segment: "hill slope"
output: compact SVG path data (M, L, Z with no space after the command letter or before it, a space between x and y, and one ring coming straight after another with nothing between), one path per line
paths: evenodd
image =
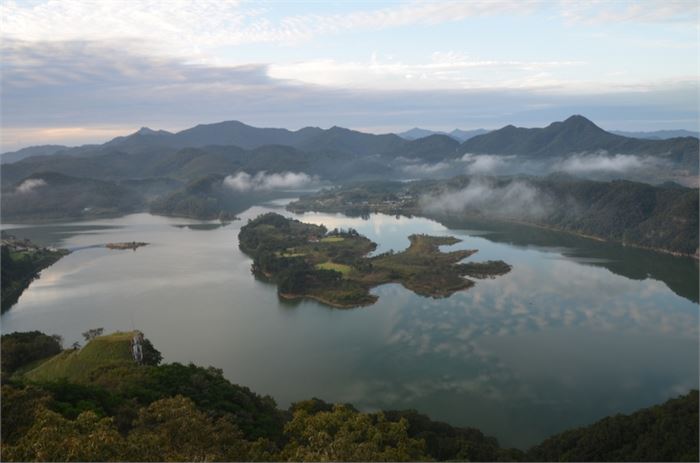
M53 357L47 359L34 368L23 373L22 377L32 381L48 381L67 380L72 382L83 383L90 381L92 373L101 368L111 368L122 366L136 365L131 355L130 342L136 332L117 332L112 334L97 337L86 344L83 348L74 350L65 350Z

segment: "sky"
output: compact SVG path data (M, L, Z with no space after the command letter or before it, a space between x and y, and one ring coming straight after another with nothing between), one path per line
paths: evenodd
M2 152L39 144L78 144L102 142L145 126L174 131L205 123L234 120L261 127L341 126L375 133L404 131L416 126L436 130L498 128L508 124L529 127L543 126L579 113L606 129L626 130L699 129L700 14L697 1L608 1L540 0L345 2L202 0L41 0L0 2L0 141Z

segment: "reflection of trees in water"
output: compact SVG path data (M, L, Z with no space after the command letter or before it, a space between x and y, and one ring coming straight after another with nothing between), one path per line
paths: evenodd
M490 230L490 232L479 236L497 243L505 243L520 247L552 248L557 252L586 264L606 268L614 273L634 280L655 279L664 282L674 293L693 302L699 302L699 262L689 257L678 257L667 254L582 238L572 234L548 230L522 225L468 220L442 222L448 227L456 229L471 228Z

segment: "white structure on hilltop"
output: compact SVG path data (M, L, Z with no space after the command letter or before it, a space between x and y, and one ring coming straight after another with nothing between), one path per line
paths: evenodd
M143 360L143 345L144 337L143 333L137 330L131 341L131 347L132 355L134 359L137 363L141 364Z

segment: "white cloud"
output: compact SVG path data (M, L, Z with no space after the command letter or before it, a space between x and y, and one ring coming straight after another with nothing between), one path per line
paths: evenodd
M105 40L131 38L141 40L141 46L157 46L174 53L185 51L195 53L222 46L272 42L286 44L310 39L319 35L359 29L379 29L418 24L432 25L444 22L461 20L470 17L501 14L519 14L532 11L541 2L502 0L485 2L414 2L384 8L352 11L346 14L310 14L287 16L274 20L268 18L264 9L250 6L238 0L151 0L136 2L117 0L88 1L82 0L50 0L29 5L7 0L0 5L0 14L3 18L3 36L17 39L36 41Z
M32 192L38 188L48 185L46 181L42 179L27 179L19 185L16 189L16 193L24 194Z
M511 155L497 155L479 154L467 153L462 156L461 161L467 163L467 172L474 174L480 174L492 172L496 170L504 168L504 167L517 156Z
M224 185L234 190L243 192L252 191L285 190L298 189L308 187L318 183L320 178L301 172L289 172L267 174L264 170L252 176L245 172L238 172L237 174L227 176L224 180Z
M445 171L451 167L451 164L447 162L442 161L435 163L417 163L419 164L412 163L402 166L401 169L407 174L415 176L430 175Z
M358 30L377 30L414 25L431 25L487 16L526 15L539 12L574 22L594 23L605 22L671 22L697 24L698 5L694 2L665 0L640 2L590 2L564 1L557 3L540 0L505 0L454 2L407 2L383 8L358 9L341 14L305 14L274 17L274 3L270 9L236 0L150 0L127 2L120 0L46 0L31 4L8 0L0 3L0 15L3 19L2 36L10 38L33 41L66 41L77 40L100 41L136 39L132 46L155 48L173 54L187 53L190 59L212 59L218 47L255 43L272 43L289 44L325 35Z
M609 155L604 152L599 153L588 153L576 154L559 161L552 166L552 170L558 170L576 174L583 174L603 172L620 173L643 169L649 167L659 166L659 162L658 158L643 157L634 155L621 154Z
M548 69L578 66L586 63L578 61L535 61L477 59L450 51L433 53L429 62L417 63L406 63L390 58L379 57L375 52L368 61L339 61L327 59L281 64L271 64L267 70L270 77L282 79L291 79L319 85L333 85L357 88L385 88L389 89L404 88L457 88L464 89L505 87L516 88L545 88L562 83L549 78L543 78L542 72Z
M699 7L697 2L684 0L657 0L613 2L583 2L576 0L563 0L560 11L564 19L571 22L578 22L590 24L605 23L635 22L640 23L684 23L696 26L698 21Z
M531 219L541 217L551 209L551 200L543 194L534 186L527 181L513 180L501 183L489 178L472 178L466 187L458 190L446 191L437 195L429 195L421 198L421 207L432 213L461 213L467 211L473 213L482 213L490 216L517 219Z

